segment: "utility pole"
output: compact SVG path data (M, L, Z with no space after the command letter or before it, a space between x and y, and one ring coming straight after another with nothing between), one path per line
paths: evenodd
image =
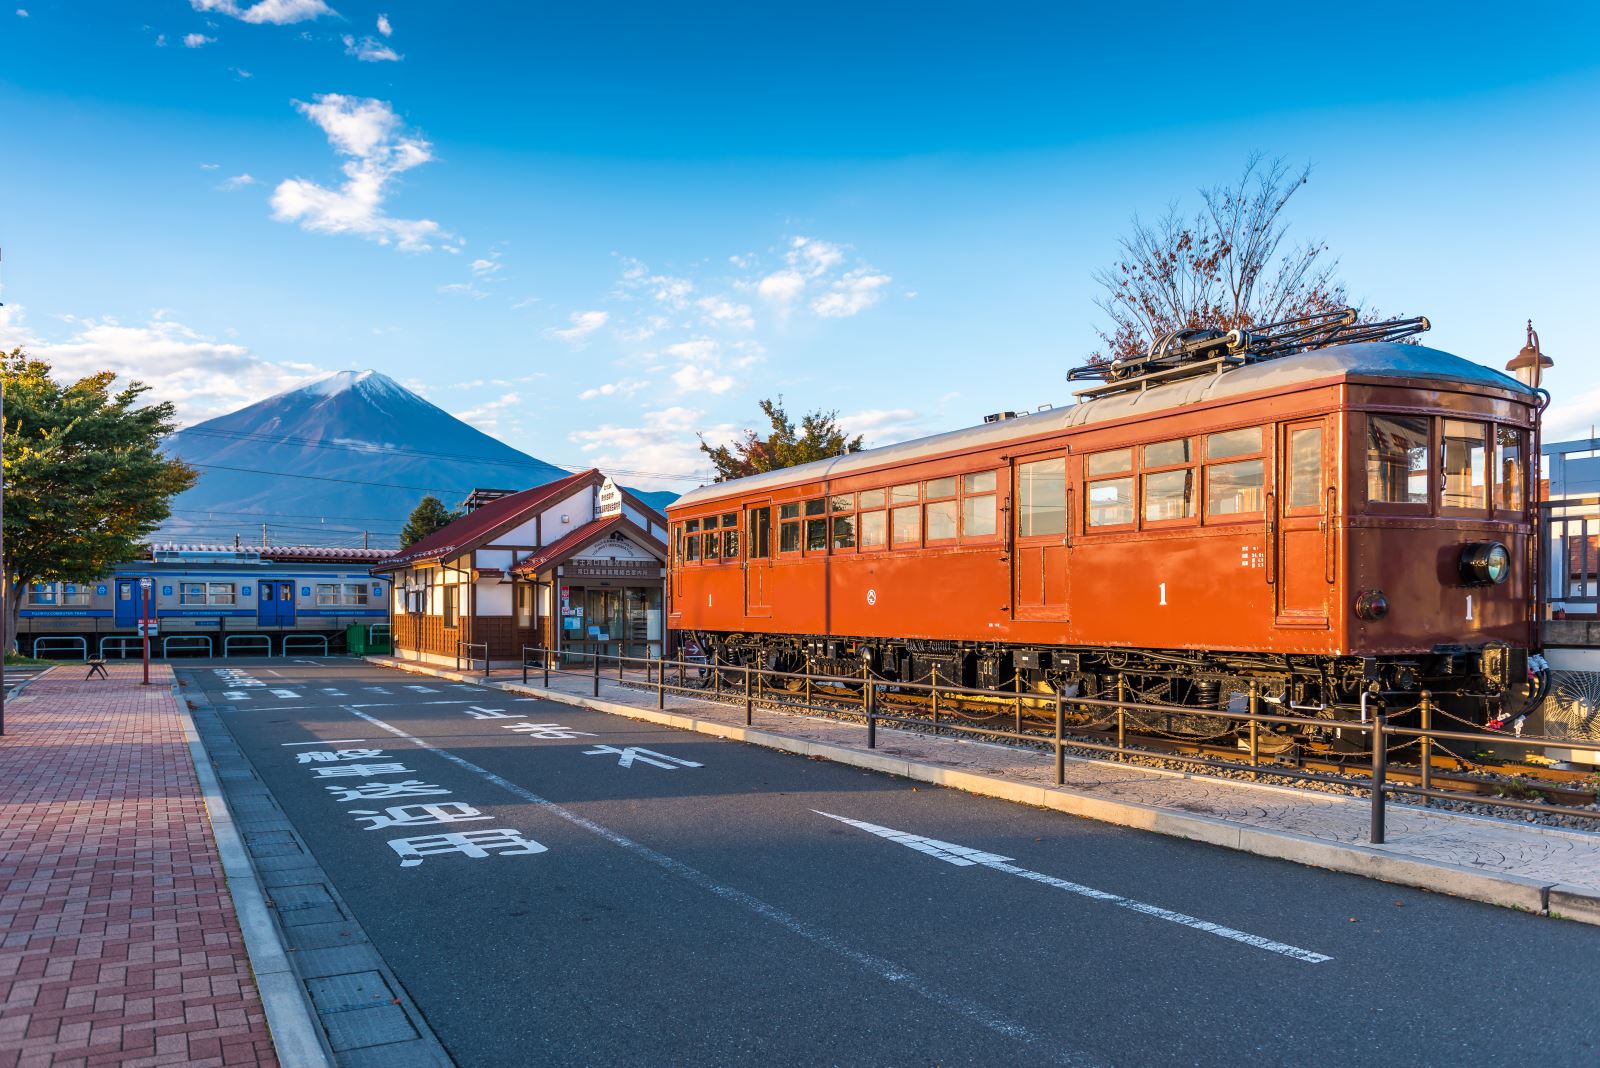
M143 685L149 685L150 653L150 606L153 583L153 579L149 577L141 577L140 584L143 606L142 612L143 620L140 628L142 640L143 660Z
M362 543L363 550L369 548L369 531L363 531L363 545Z
M262 523L261 546L264 550L268 545L268 527L266 523Z
M4 381L0 378L0 565L6 561L4 546L3 519L4 515L3 502L4 479L3 471L4 391ZM0 566L0 613L0 620L5 621L0 627L0 633L3 633L3 625L8 625L11 618L9 599L9 566ZM9 644L0 651L0 736L4 736L4 706L5 694L4 671L4 656L9 650Z

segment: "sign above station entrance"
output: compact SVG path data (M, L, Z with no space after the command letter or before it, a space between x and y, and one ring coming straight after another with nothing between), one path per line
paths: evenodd
M612 478L608 476L604 480L599 490L597 516L601 518L622 514L623 509L622 494Z

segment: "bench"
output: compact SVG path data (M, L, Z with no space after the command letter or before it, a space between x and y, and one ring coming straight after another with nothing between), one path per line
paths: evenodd
M108 675L106 671L106 660L102 658L87 660L88 672L85 677L87 679L97 676L108 680Z

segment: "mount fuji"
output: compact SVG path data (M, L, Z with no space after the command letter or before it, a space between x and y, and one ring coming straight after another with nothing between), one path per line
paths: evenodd
M201 475L196 485L173 500L173 514L153 538L161 541L262 543L394 547L408 515L423 495L432 494L454 509L474 488L524 489L562 477L572 472L523 453L456 418L377 371L339 371L228 414L183 429L166 440L167 453L194 466ZM673 493L631 491L658 509L676 497Z

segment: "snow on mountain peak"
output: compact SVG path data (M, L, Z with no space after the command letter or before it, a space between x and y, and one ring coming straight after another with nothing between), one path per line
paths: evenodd
M297 387L289 392L322 397L333 397L355 389L370 396L389 395L407 397L410 392L387 376L372 369L359 371L349 370L337 371L313 380L305 385Z

